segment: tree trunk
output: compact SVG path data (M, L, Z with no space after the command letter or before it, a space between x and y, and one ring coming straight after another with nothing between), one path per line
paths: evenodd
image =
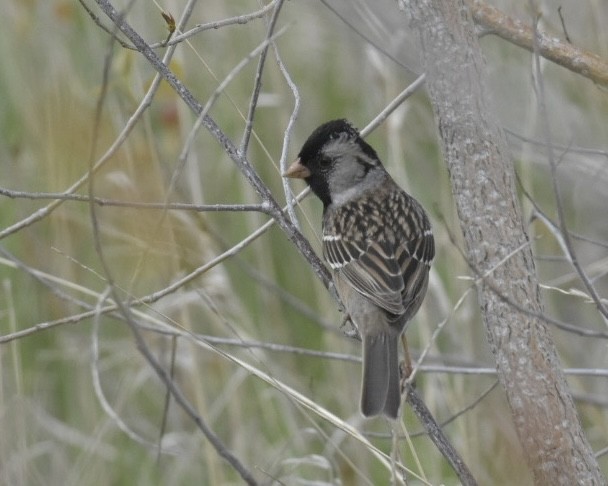
M544 485L606 484L580 423L546 323L532 315L540 315L543 310L533 257L514 188L514 173L504 134L498 123L487 94L483 60L469 9L464 0L411 0L406 2L413 26L419 32L426 75L426 85L433 107L450 176L469 261L480 279L478 297L489 343L496 362L500 382L506 393L519 439L536 483ZM519 312L509 301L516 303L531 313Z

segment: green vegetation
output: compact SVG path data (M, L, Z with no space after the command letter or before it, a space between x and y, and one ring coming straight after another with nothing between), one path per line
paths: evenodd
M241 480L173 399L165 410L166 388L137 348L134 338L121 313L94 313L113 301L97 249L88 202L65 199L45 217L6 235L0 242L0 338L29 329L31 333L0 344L0 485L241 484ZM372 444L390 455L389 427L382 421L364 423L359 414L359 344L340 333L341 316L333 299L280 229L273 228L234 255L154 302L133 306L133 316L155 358L174 373L174 381L205 422L263 484L387 484L391 474L363 444L236 360L242 360L367 433ZM76 1L7 1L0 31L0 161L0 188L35 195L67 191L109 149L140 103L156 74L141 55L113 44ZM438 250L427 300L407 333L415 359L427 345L430 353L422 364L445 366L440 372L419 371L416 387L440 423L472 405L495 382L495 375L463 372L464 367L494 368L478 312L467 265L448 233L460 234L430 106L421 89L368 138L395 177L427 207L433 219ZM311 129L328 118L347 117L362 128L416 77L375 51L320 2L291 1L284 4L278 26L288 28L276 41L283 61L299 90L302 104L287 156L292 158ZM164 82L122 145L93 176L96 196L115 201L205 204L255 204L261 201L217 142L201 128L183 166L179 158L196 118ZM204 212L96 205L99 244L121 298L128 303L166 288L241 242L270 218L254 212ZM498 387L444 429L481 484L530 484L503 392ZM558 150L565 206L570 230L602 244L574 240L580 258L603 296L607 295L606 156ZM264 18L203 32L180 44L169 66L204 105L228 73L267 35ZM554 140L565 147L605 148L608 108L605 93L587 80L548 63L545 71ZM605 339L592 339L553 329L564 367L591 370L569 377L589 439L596 450L607 447L608 430ZM541 140L531 80L531 54L489 37L482 40L499 115L505 126L531 139ZM578 291L582 288L552 232L538 219L530 222L540 279L545 285L547 313L574 326L606 333L600 314ZM248 158L281 204L285 201L278 167L284 131L295 103L270 49ZM237 74L209 113L237 146L243 134L258 58ZM543 148L509 137L523 184L549 217L557 217ZM433 484L457 484L453 471L424 434L399 442L404 465ZM587 5L567 18L570 38L585 40L585 48L607 57L604 33L584 26L608 14L604 7ZM161 42L168 35L159 8L150 2L136 2L126 18L149 42ZM197 3L188 26L250 13L261 7L256 2L238 1ZM20 222L55 200L0 196L0 232ZM353 23L403 62L415 67L411 44L395 45L361 16L363 1L346 10ZM320 204L309 197L296 210L303 232L319 250ZM407 32L407 21L390 2L390 29ZM422 431L416 417L406 408L403 422L410 435ZM345 355L345 360L297 353L291 347ZM284 346L278 350L245 346L250 341ZM103 69L112 48L108 84L103 84ZM172 3L163 6L178 20L181 8ZM447 318L447 324L433 341L434 330ZM104 25L113 28L103 13L95 10ZM525 15L527 2L520 1L518 15ZM521 193L527 216L533 208ZM224 338L224 344L206 341L205 337ZM97 124L97 104L106 89ZM410 475L408 484L427 484ZM546 13L550 28L555 17L554 11ZM87 182L74 194L87 195ZM608 472L605 455L599 463Z

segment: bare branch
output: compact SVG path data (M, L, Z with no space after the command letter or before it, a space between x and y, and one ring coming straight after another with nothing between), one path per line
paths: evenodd
M265 205L269 208L269 212L287 236L289 240L293 242L302 255L308 260L316 274L327 288L332 286L331 279L328 271L307 241L288 218L286 218L278 204L249 161L237 148L208 114L202 118L202 123L217 140L228 155L234 162L259 196ZM146 58L191 109L198 115L202 112L203 107L186 87L156 55L150 47L116 10L108 0L96 0L99 6Z
M199 212L260 212L266 214L270 213L268 207L262 204L202 204L182 203L160 202L147 202L125 201L94 196L92 200L95 204L99 206L132 208L154 210L179 210ZM91 201L90 196L63 192L61 193L56 193L17 191L6 189L0 187L0 195L15 199L45 200L72 201L87 203Z
M99 344L98 337L99 321L101 314L99 311L94 317L93 321L91 345L92 352L91 363L91 371L93 387L98 401L106 415L112 420L115 425L133 441L146 447L151 450L157 447L156 444L142 437L124 422L120 416L108 401L104 392L101 382L99 370ZM108 288L100 297L96 306L96 310L101 310L103 301L107 298L110 290ZM185 451L176 450L168 450L163 452L177 455Z
M258 102L262 82L262 76L265 64L269 44L274 36L273 34L280 11L284 0L278 0L275 7L271 18L268 23L268 27L265 47L261 52L254 81L254 86L250 101L248 113L246 119L246 124L242 140L239 149L242 154L246 155L248 151L249 142L253 126L253 121Z
M201 32L208 30L216 30L227 26L238 25L243 25L253 20L263 17L273 9L278 0L273 0L260 9L251 13L237 16L217 21L202 24L198 24L191 29L179 35L174 36L168 43L160 42L150 44L150 47L154 49L159 47L172 46L182 42L187 39ZM133 49L137 48L131 47Z
M565 212L563 206L560 186L557 177L557 164L553 150L551 131L547 109L544 87L544 80L540 65L540 60L539 56L541 41L540 35L537 28L537 19L533 22L534 72L537 89L539 110L540 113L550 168L553 192L555 197L558 216L561 233L567 256L579 275L581 280L606 322L608 325L608 309L603 303L595 287L586 274L579 261L573 246L567 226ZM531 6L534 5L533 0L530 1Z
M413 82L409 85L386 106L361 132L362 137L366 136L374 130L381 124L407 99L417 91L424 83L426 75L422 74Z
M275 54L275 58L279 68L287 84L291 91L294 98L294 106L287 125L284 132L284 136L279 164L281 175L287 170L287 155L292 131L300 109L300 96L297 86L293 81L287 69L282 60L276 43L273 43L273 49ZM282 182L287 205L287 211L293 223L299 228L296 214L294 208L295 199L290 186L291 179L283 177Z
M375 49L396 64L411 73L414 73L414 71L384 49L380 45L376 43L362 32L337 10L326 0L321 0L324 6L330 11L355 33Z
M608 87L608 63L598 55L576 47L570 43L538 31L538 53L545 58L589 79L598 84ZM474 20L494 34L512 43L533 53L535 43L534 30L525 22L509 17L498 9L481 0L471 0L471 7Z
M538 312L520 304L510 297L490 278L492 272L486 272L482 274L478 267L474 264L456 242L456 239L444 220L443 221L448 235L452 244L458 251L475 276L476 285L483 283L503 302L519 312L532 318L539 319L544 322L552 325L564 331L579 335L584 337L608 339L608 333L606 332L591 330L579 325L573 325L554 318L542 312ZM496 266L491 270L493 271L497 268Z
M552 147L557 150L566 151L574 153L589 155L598 155L604 157L608 162L608 151L604 150L561 144L553 142ZM546 147L547 145L545 141L537 140L520 134L510 129L504 128L504 131L509 135L524 142L538 146Z
M105 275L111 293L119 311L125 319L135 339L138 349L163 382L178 404L194 422L214 448L220 457L226 460L239 474L247 484L256 485L257 481L236 455L231 452L207 424L201 416L185 397L170 375L157 360L151 351L141 333L134 319L129 307L122 299L113 277L101 240L99 225L94 202L95 179L93 175L94 167L94 156L96 144L96 136L98 132L98 125L106 96L114 43L112 39L104 65L102 88L97 105L94 130L94 138L91 147L91 151L88 187L90 201L89 205L93 234L94 246Z
M92 172L95 173L101 169L112 157L127 139L128 136L139 121L144 113L150 105L155 94L160 84L162 78L158 73L154 78L150 86L142 100L125 125L115 140L102 156L95 163ZM43 219L49 215L64 202L58 199L44 207L39 209L27 217L16 223L0 231L0 240L17 232ZM66 190L65 194L73 194L87 183L89 175L89 171ZM171 47L166 52L161 62L163 64L169 64L176 47Z
M451 465L463 485L476 485L477 483L475 479L462 459L447 438L424 403L410 383L406 383L406 401L412 408L419 418L427 433L435 445L441 452Z
M236 255L244 249L250 244L269 230L275 223L274 218L260 227L238 243L222 253L212 260L204 264L167 287L146 296L139 298L135 298L131 295L129 295L126 289L119 289L124 293L130 297L129 304L131 308L143 305L148 305L158 301L162 298L173 293L184 286L210 270L224 261ZM27 336L65 324L75 324L85 319L96 316L96 312L105 314L114 312L119 309L114 302L98 310L93 310L51 321L40 323L32 327L1 336L0 337L0 344ZM307 195L310 192L306 190L299 194L297 200L299 200Z

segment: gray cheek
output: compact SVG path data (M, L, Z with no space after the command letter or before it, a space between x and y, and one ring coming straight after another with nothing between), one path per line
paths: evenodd
M350 163L344 161L337 163L334 171L330 174L328 179L329 187L332 197L333 202L339 206L353 199L362 193L365 188L362 186L364 174L363 168L355 163Z
M357 197L360 189L356 186L355 187L351 187L347 189L342 189L333 191L332 203L337 207L342 205Z

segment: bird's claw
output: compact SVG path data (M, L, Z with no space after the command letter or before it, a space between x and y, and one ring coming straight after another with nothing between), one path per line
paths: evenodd
M355 340L361 341L361 337L359 332L356 326L351 319L350 315L346 314L340 326L340 328L345 335L350 338L357 339Z

